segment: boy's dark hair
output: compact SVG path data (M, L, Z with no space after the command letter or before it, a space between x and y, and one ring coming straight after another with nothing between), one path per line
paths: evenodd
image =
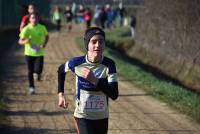
M29 6L33 6L35 9L35 4L32 2L27 5L27 10Z
M88 47L88 44L91 38L95 35L102 35L104 38L105 40L105 33L101 28L97 27L92 27L88 28L85 32L84 37L84 41L86 49L87 51Z

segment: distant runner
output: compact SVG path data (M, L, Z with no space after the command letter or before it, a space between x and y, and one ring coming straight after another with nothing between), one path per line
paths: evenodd
M56 5L54 8L53 14L53 18L52 18L54 23L56 24L56 30L59 32L61 28L61 12L59 6Z
M38 81L39 79L40 81L43 68L43 62L45 53L45 49L44 48L46 47L48 40L48 34L47 30L45 26L38 23L39 19L38 17L39 17L37 13L32 13L29 15L29 19L30 23L22 29L22 30L19 36L20 36L19 43L20 45L24 45L25 47L25 51L24 51L27 64L28 68L29 89L29 93L33 94L35 93L35 89L33 75L33 73Z
M20 26L20 33L24 27L29 23L29 14L33 13L34 11L35 13L35 9L36 10L34 5L33 4L29 4L28 7L28 15L27 13L24 17L23 15Z
M65 9L64 14L66 19L67 27L68 31L71 31L72 27L72 23L73 15L71 9L71 7L67 5Z
M77 127L77 134L107 134L108 128L108 120L109 116L108 103L108 97L115 101L118 97L118 89L117 74L115 65L114 61L104 56L103 55L105 44L105 35L104 31L97 27L93 27L86 30L84 37L86 49L87 49L87 55L79 57L75 57L66 62L66 63L61 65L58 70L58 92L59 100L58 104L60 107L67 108L68 106L68 102L65 98L64 93L64 84L66 72L71 71L76 75L76 107L74 113L74 115Z

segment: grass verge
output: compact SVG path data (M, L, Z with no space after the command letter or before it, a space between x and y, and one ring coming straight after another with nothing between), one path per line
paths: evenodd
M181 112L188 115L195 121L199 123L200 123L200 94L196 93L193 92L175 83L173 82L175 81L168 79L166 76L159 74L159 77L156 71L156 73L152 71L152 70L148 65L146 66L136 59L129 57L124 53L122 53L124 47L128 45L123 45L129 42L130 44L131 39L126 35L129 35L128 29L117 29L112 31L107 32L106 39L106 44L107 46L105 50L105 55L111 58L116 62L118 74L123 77L123 78L128 80L138 87L143 89L149 94L156 98L165 102L169 105ZM84 49L83 40L81 37L77 37L76 41L80 46L83 51ZM119 51L119 46L122 51ZM134 41L132 41L133 46L134 45ZM112 49L115 48L117 49Z

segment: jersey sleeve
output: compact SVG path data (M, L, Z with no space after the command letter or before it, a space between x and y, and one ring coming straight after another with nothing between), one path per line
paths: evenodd
M109 69L108 73L108 77L107 80L108 78L108 83L117 82L117 74L116 67L114 62L111 62L111 64L108 69Z
M19 35L20 38L28 38L28 30L25 26L25 28L23 28Z
M64 88L65 78L67 72L70 71L74 72L74 66L75 68L74 60L72 59L70 60L65 63L60 65L57 72L58 72L58 93L61 92L65 93L64 92Z
M28 22L28 18L29 19L27 15L25 17L24 15L21 22L25 24L29 23Z
M48 35L48 31L46 27L44 25L44 35L47 36Z
M97 85L97 89L101 90L104 93L109 97L114 100L116 100L118 97L119 92L118 91L118 86L117 75L115 63L111 60L109 65L108 68L108 74L107 78L100 78Z

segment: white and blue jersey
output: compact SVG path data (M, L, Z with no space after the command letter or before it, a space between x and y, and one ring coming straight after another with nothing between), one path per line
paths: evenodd
M66 72L71 71L76 75L76 106L74 114L75 117L80 118L90 119L92 120L103 119L108 118L109 114L108 109L108 97L114 100L117 99L118 95L118 86L116 68L115 63L110 59L106 57L103 57L101 61L97 63L93 63L88 61L86 56L80 56L82 57L77 57L73 58L60 66L58 70L58 92L64 92L64 86L65 76ZM98 77L98 84L96 85L93 84L89 82L89 81L82 77L83 76L82 71L85 68L91 69L94 74L97 79Z

